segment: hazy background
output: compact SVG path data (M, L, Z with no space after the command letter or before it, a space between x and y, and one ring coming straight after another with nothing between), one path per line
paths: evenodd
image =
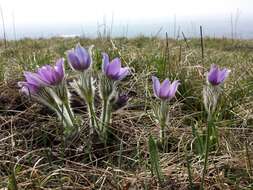
M67 36L82 35L88 37L97 37L99 30L102 34L105 30L113 36L121 36L132 37L141 34L148 36L153 35L164 36L166 31L172 37L176 37L183 31L187 37L194 37L199 36L199 25L203 26L205 35L209 36L222 37L253 38L253 30L252 26L253 20L253 0L126 0L74 0L70 1L64 0L0 0L1 12L4 19L4 24L1 21L0 28L0 38L3 38L3 25L5 28L8 39L15 39L26 37L36 37Z

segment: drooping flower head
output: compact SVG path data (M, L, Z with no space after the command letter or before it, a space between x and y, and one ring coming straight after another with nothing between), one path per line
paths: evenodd
M35 86L40 87L45 85L47 84L43 81L38 73L34 73L25 71L24 74L27 84L28 83Z
M46 83L41 79L39 74L30 72L24 72L24 76L26 80L27 81L24 81L18 82L18 86L22 89L20 91L26 95L28 95L27 96L36 94L39 90L39 88L46 85Z
M56 60L56 65L53 67L49 65L46 65L40 68L39 68L37 73L42 81L48 85L57 85L61 83L64 78L65 73L64 70L64 60L63 58Z
M210 84L214 86L216 86L224 82L228 76L230 72L230 70L226 68L222 69L219 69L218 66L213 64L211 67L211 68L207 75L207 79Z
M20 91L27 96L34 95L39 91L39 86L37 86L27 82L18 82L18 86L21 87Z
M114 80L115 81L124 79L128 74L129 76L129 68L127 67L121 67L121 60L118 58L114 58L110 63L108 54L104 53L103 52L102 69L103 73L110 79Z
M76 46L77 47L73 50L68 51L67 54L68 62L70 66L73 70L80 71L82 72L86 70L90 67L91 63L91 57L88 51L84 48L78 43Z
M125 106L125 104L126 106L129 99L128 95L126 94L118 94L118 96L117 96L113 106L114 106L115 111L117 109L119 109Z
M24 72L24 74L26 81L22 81L18 83L18 86L21 87L21 92L27 95L31 95L36 94L39 90L40 88L51 85L57 85L63 80L65 72L64 71L64 59L58 59L55 66L54 67L47 65L40 68L38 70L36 73L28 72Z
M158 77L152 76L153 86L154 95L158 98L164 100L170 100L174 97L178 87L180 83L178 80L172 82L172 83L167 79L166 79L160 84Z

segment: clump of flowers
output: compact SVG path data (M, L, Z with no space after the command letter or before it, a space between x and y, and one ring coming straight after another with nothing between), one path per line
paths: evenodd
M62 121L65 129L64 131L67 136L71 134L77 130L74 126L75 118L72 110L70 106L70 95L67 87L66 86L66 82L64 66L64 59L62 58L57 60L55 66L46 65L38 69L36 73L28 72L24 72L24 74L26 81L19 82L18 84L21 88L21 92L27 96L29 96L33 99L47 106L56 113L60 121Z
M90 124L90 135L94 134L95 131L101 139L106 143L108 126L111 121L111 113L126 105L128 99L127 95L119 93L117 89L119 81L125 78L130 73L130 69L127 67L122 67L120 59L116 58L109 62L109 56L105 53L103 53L102 66L102 72L99 76L99 92L102 102L102 109L100 117L97 117L98 110L95 109L96 83L94 73L92 70L92 46L87 50L78 43L74 49L67 51L67 58L69 65L76 74L74 79L70 84L71 86L86 103L88 109ZM64 67L64 59L60 58L56 63L54 67L46 65L38 69L36 73L26 72L24 74L26 81L19 82L18 84L21 88L22 93L47 106L57 114L59 120L63 122L65 135L68 136L78 131L77 123L77 119L72 110L70 103L70 95L66 81L66 77Z
M95 95L95 89L96 89L94 77L92 75L92 71L91 64L92 66L91 52L82 47L78 44L74 50L68 51L67 55L69 64L73 70L77 72L78 76L76 80L71 84L76 91L83 99L86 103L88 108L90 119L90 133L93 134L95 130L100 138L106 143L108 126L111 120L111 114L113 110L113 105L122 104L119 106L123 106L127 103L128 98L122 95L117 92L117 86L118 82L126 77L129 73L129 67L121 67L121 62L119 58L115 58L110 63L109 56L105 53L103 53L102 66L102 74L99 75L99 93L102 100L102 110L99 119L96 114L97 112L94 105Z
M154 112L160 126L160 141L161 141L163 145L165 141L165 129L169 124L169 101L173 98L174 98L177 91L178 87L180 84L181 83L177 80L172 82L172 83L167 79L166 79L161 83L160 83L158 78L154 76L152 76L153 88L154 94L160 101L160 105L156 105L154 108Z

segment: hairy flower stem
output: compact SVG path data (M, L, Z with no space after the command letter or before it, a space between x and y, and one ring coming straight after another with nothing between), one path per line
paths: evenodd
M204 166L202 175L201 188L199 189L203 190L204 188L204 186L205 176L207 172L208 162L209 150L210 140L211 132L213 125L213 119L211 114L209 114L208 117L207 135L206 138L205 151Z
M67 132L67 135L73 128L75 119L72 111L70 107L68 99L66 97L63 101L59 96L58 89L56 88L55 87L53 91L51 88L43 88L39 94L33 96L34 99L48 107L55 112L56 112L57 115L59 120L62 122L64 127L65 133Z
M168 102L164 101L161 101L160 110L160 115L159 113L160 117L159 119L160 127L160 140L162 145L165 146L166 135L165 134L165 129L167 125L168 121L168 112L169 108L168 106Z
M72 120L70 115L67 109L63 103L60 107L60 104L58 109L56 109L58 114L58 116L63 123L66 130L67 129L72 129L74 125L73 120Z
M104 128L106 124L106 120L108 107L108 98L104 98L102 104L102 111L101 115L102 113L102 119L101 117L102 126L101 124L102 127L100 128Z
M71 85L82 99L84 100L87 106L90 123L90 136L96 131L98 134L99 132L99 128L98 130L99 125L97 124L95 108L94 109L94 104L95 88L94 83L95 81L93 80L92 73L88 71L84 71L86 72L80 72L79 75L79 79L74 81L71 84Z
M91 101L87 102L88 112L90 120L91 127L90 128L90 135L94 134L94 129L97 130L97 126L96 117L94 109L94 103L91 99Z
M109 98L104 98L103 101L102 105L101 122L101 136L104 142L106 142L107 138L108 125L109 125L111 117L111 111Z
M162 145L164 145L165 141L165 127L166 125L163 119L160 123L160 140Z
M75 119L74 115L69 103L67 102L66 101L65 106L67 111L72 122L73 124L75 120Z

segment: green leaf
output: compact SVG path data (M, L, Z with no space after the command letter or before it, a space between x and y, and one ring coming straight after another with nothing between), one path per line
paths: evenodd
M151 171L152 175L156 175L160 184L161 183L163 182L163 176L159 161L159 155L156 142L155 141L152 136L152 134L149 138L148 144L149 146L149 157L151 165Z
M18 188L16 178L16 172L18 172L13 170L11 174L8 179L8 189L11 190L18 190Z

